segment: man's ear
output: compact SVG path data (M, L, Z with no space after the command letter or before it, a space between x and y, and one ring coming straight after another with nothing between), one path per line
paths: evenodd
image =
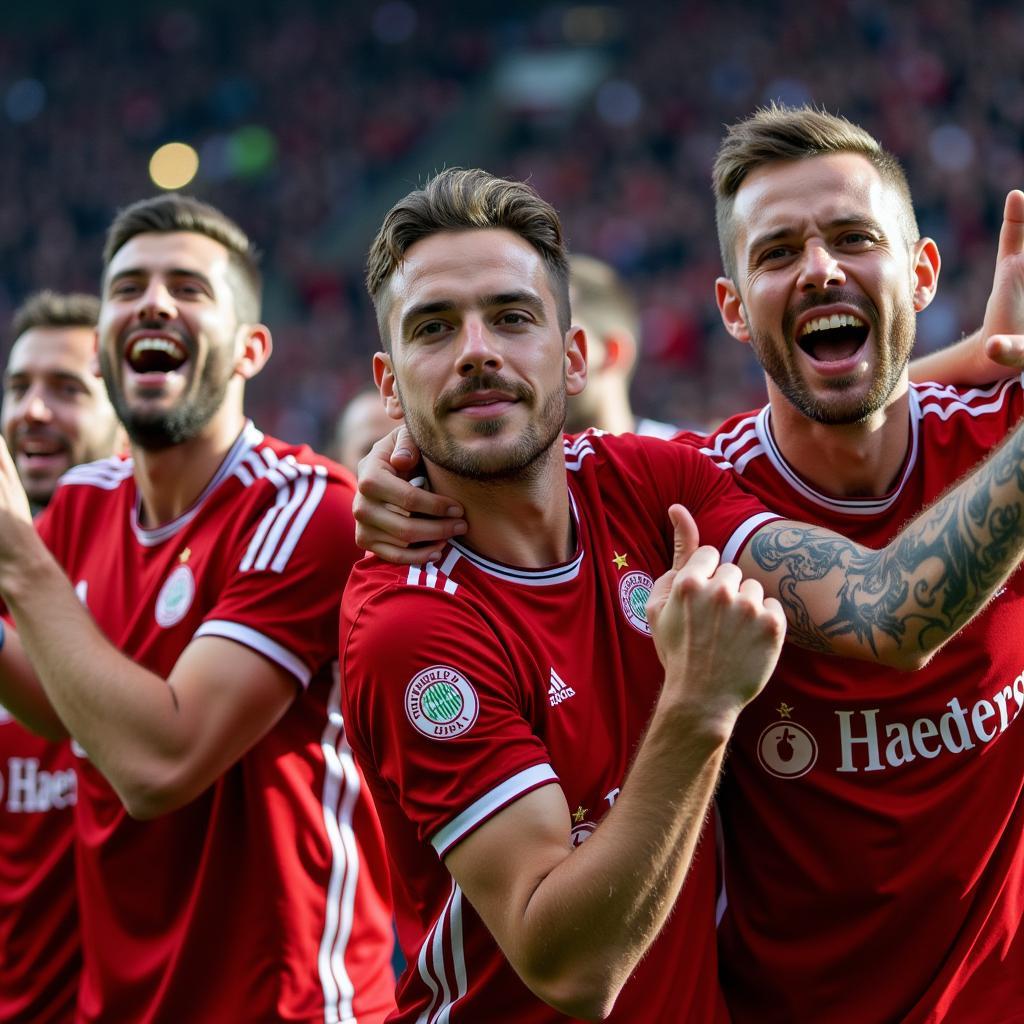
M565 335L565 362L566 388L568 396L573 396L582 392L586 384L587 372L587 339L583 328L576 326L572 326Z
M262 324L248 324L241 327L241 350L235 363L235 372L245 380L251 379L261 371L272 353L272 337L269 328Z
M721 318L728 332L735 338L743 342L750 342L750 333L745 312L739 292L732 280L725 277L718 277L716 281L716 299Z
M398 420L403 419L404 413L392 364L391 358L386 352L376 352L373 357L373 379L380 392L387 414L392 418Z
M614 331L604 337L605 358L602 369L606 371L613 371L620 376L628 378L631 374L637 357L637 346L636 341L632 334L627 331Z
M914 259L914 307L916 312L921 312L930 304L936 292L941 264L941 260L938 248L934 240L923 236L913 245L912 252Z

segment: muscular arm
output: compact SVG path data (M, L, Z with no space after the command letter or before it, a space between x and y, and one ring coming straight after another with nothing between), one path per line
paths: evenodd
M670 914L693 858L732 727L742 707L760 690L775 665L785 632L781 610L753 580L742 581L735 565L720 565L714 548L696 548L696 527L679 506L672 507L677 545L673 569L658 580L648 604L648 616L666 676L659 700L618 799L587 841L572 848L570 813L561 789L551 784L524 796L463 840L446 858L447 867L525 983L542 999L573 1017L601 1018L610 1012L618 993Z
M2 652L4 701L31 725L40 723L40 710L27 701L31 690L6 670L19 647L25 668L29 661L52 709L114 788L132 816L146 818L168 812L196 797L275 724L294 696L297 681L284 670L245 647L219 637L200 637L187 647L166 680L128 659L109 643L78 600L63 573L29 524L22 525L17 562L5 561L0 569L0 586L17 625L16 647Z
M755 577L783 604L789 624L789 638L811 649L876 660L904 668L917 668L977 613L1019 563L1024 551L1024 428L1018 427L1004 444L972 474L919 515L881 551L865 548L822 528L788 522L771 523L756 534L739 560L744 573Z

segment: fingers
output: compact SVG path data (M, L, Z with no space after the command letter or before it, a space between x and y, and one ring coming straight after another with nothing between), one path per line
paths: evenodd
M1024 192L1015 188L1008 193L1004 207L1004 217L1000 233L998 247L998 259L1003 259L1021 253L1024 249Z
M1024 369L1024 335L1006 334L996 334L985 340L985 354L990 360L1001 365L1013 368Z
M673 504L667 512L674 528L674 545L672 566L673 570L681 569L699 546L699 532L696 524L692 516L682 504Z
M392 432L394 436L394 442L390 460L391 465L399 472L408 472L414 469L420 460L420 453L407 426L403 423L397 430Z

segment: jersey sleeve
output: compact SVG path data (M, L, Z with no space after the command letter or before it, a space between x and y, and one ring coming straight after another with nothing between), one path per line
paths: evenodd
M232 560L226 583L194 635L227 637L260 653L295 676L304 687L319 668L337 658L338 614L343 589L354 561L361 555L354 543L354 522L351 511L352 493L350 486L317 467L318 471L296 481L279 493L274 503L257 510L226 557Z
M346 593L346 621L353 621L343 637L342 670L346 724L353 747L367 772L378 777L415 828L421 841L430 842L440 857L496 813L535 788L557 781L547 749L530 724L530 693L498 633L470 603L445 593L396 585L363 602L359 593Z
M721 468L686 440L687 435L682 435L671 442L644 445L655 480L661 488L666 509L671 503L681 503L692 513L697 525L701 543L717 547L723 562L734 562L754 533L767 523L783 517L767 508L760 500L740 488L729 470Z

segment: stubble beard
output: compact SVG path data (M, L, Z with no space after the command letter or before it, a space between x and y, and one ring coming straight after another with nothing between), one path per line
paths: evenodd
M767 332L751 332L751 345L765 373L786 399L806 418L823 425L851 425L863 422L885 406L897 386L908 363L915 338L916 326L913 308L902 303L895 309L886 345L878 345L877 360L873 378L867 392L858 398L847 396L847 392L859 383L856 375L836 377L824 382L828 397L813 395L797 369L795 361L786 357L797 348L791 323L783 324L784 350L780 348ZM872 307L870 311L858 303L871 326L872 334L876 339L882 337L877 311Z
M525 426L517 438L505 444L496 443L483 451L471 450L449 435L442 435L438 428L446 413L445 400L438 402L431 416L410 409L404 403L406 423L421 454L430 462L459 477L477 482L493 483L522 482L535 478L544 464L543 458L563 432L566 409L566 393L564 384L546 398L537 418ZM515 393L520 401L533 400L533 392L523 387L511 387L508 383L494 378L484 379L477 378L467 390L503 389ZM498 418L473 422L471 430L480 437L496 437L504 427Z
M207 353L199 378L190 394L186 394L170 409L153 412L135 410L129 406L114 372L113 362L104 348L100 352L100 368L111 403L132 444L149 451L160 451L195 438L210 421L223 404L231 377L225 350L211 348Z

